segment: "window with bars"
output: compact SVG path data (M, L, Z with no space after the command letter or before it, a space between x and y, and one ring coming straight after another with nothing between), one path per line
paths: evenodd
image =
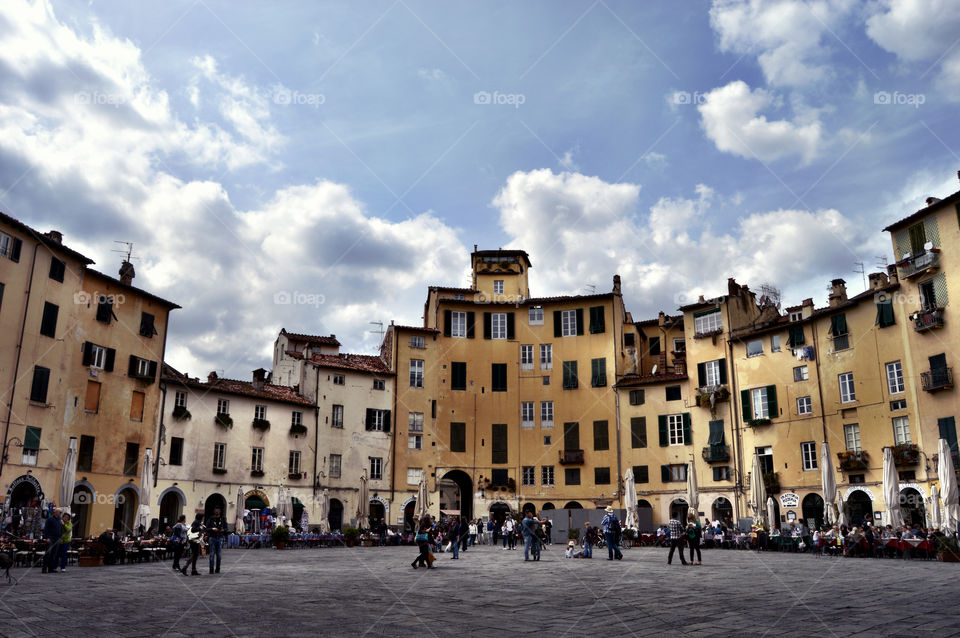
M524 486L535 486L535 466L522 466L521 477L521 484Z

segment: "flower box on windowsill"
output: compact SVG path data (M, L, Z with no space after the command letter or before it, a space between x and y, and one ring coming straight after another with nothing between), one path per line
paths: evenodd
M263 470L251 470L251 472L250 473L252 477L262 477L265 475Z
M292 425L290 429L290 434L295 435L305 435L308 430L306 426L302 425Z
M257 419L255 418L252 423L252 427L259 430L264 431L269 430L270 426L270 421L265 419Z
M718 329L710 331L699 333L695 333L694 336L695 339L700 339L710 337L714 337L722 333L722 329Z
M772 421L768 418L762 418L760 419L751 419L746 421L746 425L750 427L762 426L771 425Z
M288 475L288 479L293 480L300 480L304 477L302 473L289 473Z
M914 444L902 444L891 447L895 466L907 466L918 465L920 458L920 454L918 446Z
M711 396L714 404L721 402L728 401L730 397L730 392L725 384L720 386L697 388L696 403L698 407L708 408L711 407Z
M192 416L185 406L175 406L172 413L173 418L178 421L190 420Z
M215 474L225 474L227 473L227 469L225 468L213 468L212 471Z
M215 422L222 427L227 428L232 428L233 424L232 418L227 414L218 413L215 417Z
M836 453L840 462L840 469L847 472L868 470L869 466L869 454L865 451L845 451Z

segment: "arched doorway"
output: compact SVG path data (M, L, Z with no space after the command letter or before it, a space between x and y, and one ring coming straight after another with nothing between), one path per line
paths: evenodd
M438 485L438 488L441 492L441 509L456 510L460 510L460 516L470 520L473 518L472 506L473 484L472 480L468 474L460 470L454 470L446 472L438 483L447 482L451 482L455 485L453 502L449 502L443 503L443 495L442 486Z
M73 527L73 536L80 538L90 536L90 518L91 508L94 501L94 496L91 490L85 485L77 485L74 490L71 506L72 521Z
M292 511L292 524L297 529L301 528L304 505L297 497L291 495Z
M175 525L178 518L182 514L183 504L180 494L174 490L170 490L163 495L160 501L159 523L161 531L165 531L166 527Z
M869 514L872 520L873 514L873 507L871 497L865 492L858 489L851 493L845 503L848 520L851 527L856 526L862 526L865 516Z
M496 502L490 505L489 513L490 519L496 521L494 522L498 525L502 524L505 519L509 516L511 511L509 505L503 502Z
M248 532L253 533L259 533L261 529L261 523L260 518L261 512L269 507L269 503L267 495L259 490L254 490L246 493L244 501L244 508L250 512L249 517L245 521L245 527Z
M133 534L134 517L139 503L137 491L131 486L120 489L116 496L116 501L113 525L113 529L122 534Z
M17 484L10 493L9 499L9 506L17 508L39 507L42 494L37 489L34 484L35 480L33 481L23 480Z
M903 488L900 493L900 503L901 511L905 524L912 527L914 525L926 526L926 522L925 506L923 497L915 488Z
M415 531L416 524L414 520L414 514L416 506L416 499L412 499L403 507L404 525L404 532L408 533Z
M676 519L685 525L687 514L689 507L685 499L677 498L671 502L669 510L669 515L671 519Z
M567 503L563 506L563 509L583 509L582 505L578 502L576 501L572 501Z
M331 531L335 531L342 530L342 526L344 507L342 502L337 499L330 499L330 508L328 516L328 521Z
M226 518L226 500L220 493L214 493L206 498L204 509L205 518L209 518L213 516L215 510L219 509L222 517Z
M637 504L637 510L638 526L641 531L653 530L653 509L651 504L645 499L638 499Z
M711 511L712 517L711 521L720 521L732 526L733 512L732 504L726 497L718 497L713 503Z
M383 504L377 500L371 499L369 506L369 522L370 528L375 530L381 522L386 522L385 513L385 508Z
M812 493L805 496L801 504L803 522L812 528L822 528L824 524L824 501L820 494Z
M541 507L541 510L551 510L555 509L554 503L548 502Z
M521 511L523 516L525 516L527 511L531 511L536 518L537 512L536 506L532 503L527 502L522 506Z

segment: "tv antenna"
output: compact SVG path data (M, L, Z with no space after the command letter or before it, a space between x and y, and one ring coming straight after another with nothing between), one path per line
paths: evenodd
M589 294L596 294L596 285L592 284L586 284L585 289L589 291Z
M124 241L114 240L113 243L120 244L125 247L122 249L112 249L111 252L115 252L125 254L125 261L129 262L133 259L132 255L134 243Z
M886 255L879 255L875 256L876 266L881 269L885 272L889 264L888 259Z
M867 287L867 282L865 272L865 267L864 262L860 261L854 262L855 267L852 271L861 274L862 279L865 290Z
M372 325L378 326L378 330L369 330L368 333L374 333L379 335L382 342L385 331L383 327L383 321L373 321L368 323Z

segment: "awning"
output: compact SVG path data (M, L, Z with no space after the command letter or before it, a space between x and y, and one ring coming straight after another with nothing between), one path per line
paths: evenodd
M440 510L441 514L447 515L449 516L460 515L460 510Z

